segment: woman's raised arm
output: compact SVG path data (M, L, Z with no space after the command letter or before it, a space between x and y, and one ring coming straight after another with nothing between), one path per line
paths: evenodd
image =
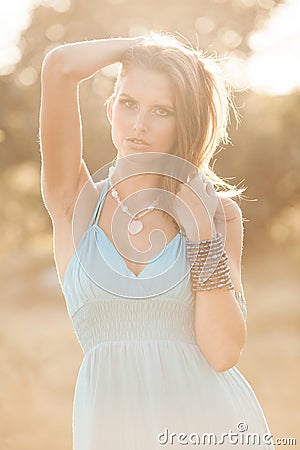
M84 184L89 180L93 186L91 177L82 157L82 131L79 102L79 83L95 74L101 68L119 61L126 50L131 46L135 45L137 38L109 39L88 41L62 45L50 51L44 59L41 72L41 98L39 135L42 158L42 170L41 179L43 199L51 217L66 215L71 216L79 193Z
M68 74L71 78L77 82L79 82L90 77L102 68L120 61L125 51L143 39L142 37L137 37L133 38L115 38L95 40L85 41L61 45L56 49L61 52L63 63L63 67L64 73Z

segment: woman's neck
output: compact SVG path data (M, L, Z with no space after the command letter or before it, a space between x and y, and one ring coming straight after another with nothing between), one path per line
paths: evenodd
M119 194L121 200L123 200L134 193L138 193L137 197L139 201L150 202L157 198L159 191L162 187L162 182L163 176L159 173L152 173L153 171L150 166L147 170L144 164L134 163L126 158L117 159L114 165L114 169L111 176L112 184Z

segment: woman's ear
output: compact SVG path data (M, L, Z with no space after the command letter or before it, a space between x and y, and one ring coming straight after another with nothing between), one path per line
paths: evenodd
M114 99L112 96L109 100L108 100L106 109L107 117L111 125L112 125L112 111Z

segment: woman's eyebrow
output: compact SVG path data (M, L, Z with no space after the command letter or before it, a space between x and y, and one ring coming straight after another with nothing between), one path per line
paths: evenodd
M173 105L165 104L153 104L152 107L158 107L163 108L174 109L174 106ZM133 98L133 97L128 94L124 93L121 93L119 97L124 96L134 101L138 101L137 100Z

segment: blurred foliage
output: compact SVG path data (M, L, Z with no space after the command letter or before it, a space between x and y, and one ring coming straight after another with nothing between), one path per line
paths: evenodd
M63 43L99 38L138 35L150 30L178 32L187 38L194 45L210 53L216 52L222 56L245 59L249 54L248 39L251 32L261 26L278 2L271 0L190 0L183 2L168 1L106 0L49 1L49 7L39 6L32 11L32 22L28 29L23 32L18 43L23 56L11 74L0 77L0 182L2 251L6 252L21 245L40 246L51 233L51 222L42 202L40 191L40 160L38 136L38 125L40 102L40 70L44 55L53 48ZM300 188L299 161L300 98L298 94L279 97L267 97L249 92L239 92L235 98L243 117L242 124L237 130L232 126L231 134L233 144L218 153L215 168L217 173L236 184L249 186L245 194L256 201L241 202L246 219L246 237L254 250L259 243L283 245L288 243L299 261L299 244L296 240L300 211L299 192ZM114 158L115 152L110 137L110 131L103 104L113 88L113 76L107 71L99 71L93 78L80 85L80 94L84 144L84 156L91 173Z
M249 248L255 252L262 245L278 245L285 249L290 249L290 256L300 262L299 228L300 218L300 179L299 175L300 163L299 145L300 141L300 97L299 93L283 96L272 97L251 93L239 93L236 99L237 105L243 105L241 125L237 129L232 126L231 137L233 145L226 148L218 155L218 159L214 167L217 172L229 174L230 178L234 174L234 179L228 180L234 183L241 180L243 185L248 189L244 192L245 200L240 203L249 223L245 223Z

